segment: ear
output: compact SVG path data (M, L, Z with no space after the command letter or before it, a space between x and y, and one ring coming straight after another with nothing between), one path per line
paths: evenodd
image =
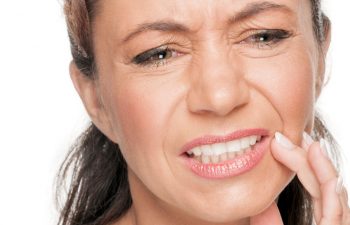
M111 140L115 142L115 139L113 134L113 130L107 113L100 99L99 93L98 91L96 79L89 77L81 72L77 67L73 60L70 64L70 76L74 86L80 97L94 125L105 135Z
M316 100L318 99L324 86L325 81L324 83L326 68L326 57L330 46L331 40L331 24L330 20L328 18L324 19L324 29L325 37L321 44L321 45L319 49L319 53L318 57L319 57L318 61L319 65L318 70L318 75L316 79Z

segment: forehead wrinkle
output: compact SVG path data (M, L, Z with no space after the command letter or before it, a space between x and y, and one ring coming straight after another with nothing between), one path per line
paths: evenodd
M189 32L189 28L182 24L176 22L172 20L158 20L158 21L146 23L138 24L135 29L124 38L122 42L126 42L128 41L139 34L144 32L147 31L152 31L175 32L183 33L185 32Z
M129 29L129 34L127 34L125 38L123 38L121 43L124 43L132 39L136 36L142 33L149 31L156 31L174 33L191 33L193 34L199 32L203 26L208 26L207 22L213 20L207 20L202 18L211 18L219 13L214 10L218 7L213 7L213 4L219 4L216 0L210 5L210 1L202 8L203 6L201 2L199 6L197 1L188 1L187 5L175 2L167 6L167 9L169 13L169 17L160 18L153 20L143 21L142 23L136 24L135 28Z
M215 27L217 20L215 19L210 19L208 18L220 17L216 9L218 7L213 7L213 3L216 5L220 3L216 0L214 2L209 0L204 8L205 12L203 16L203 11L198 13L197 15L192 15L188 25L184 19L178 18L179 11L184 13L181 15L186 15L189 8L188 4L185 5L181 4L170 5L171 8L169 9L171 17L164 18L160 18L154 21L147 21L143 23L139 24L127 34L125 38L121 39L123 44L136 36L141 33L149 31L154 31L178 33L196 33L201 30L204 26L210 29L209 27ZM284 11L292 15L293 10L288 6L271 1L259 1L255 2L246 3L242 8L237 10L234 15L224 20L228 23L222 22L223 27L249 19L257 14L272 10ZM195 30L192 23L198 15L201 19L197 19L196 29ZM189 2L189 4L194 4L194 9L198 3Z
M231 24L239 22L250 18L261 13L268 11L275 11L273 10L283 11L290 14L294 12L293 11L292 9L285 5L279 4L272 2L266 1L262 1L264 2L255 2L249 3L241 10L236 13L229 19L229 23Z

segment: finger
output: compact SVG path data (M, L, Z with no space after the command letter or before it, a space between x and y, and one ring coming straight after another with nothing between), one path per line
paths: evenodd
M291 170L295 172L301 182L310 194L313 197L319 199L321 195L319 183L313 172L312 168L311 168L307 158L307 154L306 150L302 149L302 148L295 145L287 138L278 132L276 132L275 139L272 140L271 145L271 150L274 158L280 162Z
M340 199L341 190L339 190L339 180L338 178L334 178L331 180L327 181L324 185L322 192L323 207L322 212L322 217L320 222L318 223L321 225L343 225L343 208Z
M343 199L342 197L344 203L348 208L349 206L349 201L348 194L347 190L343 187L342 190L343 194L342 195Z
M342 187L338 187L338 190L340 194L340 201L342 208L343 212L343 216L342 220L343 224L348 225L350 225L350 210L348 200L348 196L347 191L344 186L340 186Z
M272 141L271 146L271 150L274 157L283 164L293 171L296 172L299 179L306 189L309 192L313 199L314 213L316 221L320 221L322 214L322 208L321 193L319 183L314 173L311 168L307 158L307 150L294 145L291 141L280 133L276 133L276 139ZM313 141L310 136L309 140L304 138L302 143L303 147L307 148L311 145ZM276 141L279 140L279 143Z
M306 150L307 152L309 148L314 142L315 142L309 134L304 131L303 133L302 148Z
M349 202L347 190L343 187L342 186L340 200L343 207L343 209L348 210L346 211L350 212Z
M337 171L331 161L328 155L328 150L326 142L322 138L320 143L316 142L311 145L308 152L308 160L321 186L327 182L337 177L338 175Z
M304 139L303 142L308 142L308 160L313 171L320 185L321 192L325 192L324 187L328 182L337 177L337 172L330 159L328 155L328 151L327 146L324 140L325 139L321 139L321 143L316 142L312 142L311 138L308 134L304 133L303 135ZM325 202L318 198L314 198L314 209L315 219L318 224L321 221L324 209L324 207L328 207Z
M317 224L349 224L349 209L347 201L347 193L345 189L342 185L342 179L337 178L338 174L336 169L332 163L331 159L329 157L329 151L326 143L324 139L321 139L320 143L314 143L310 136L304 132L303 136L304 138L303 142L305 142L308 147L308 157L310 164L313 169L316 176L321 186L322 198L323 204L316 204L317 209L318 213L315 212ZM321 205L321 211L319 209Z
M265 224L274 225L283 225L283 221L282 221L280 213L278 208L275 202L273 202L273 204L264 211L256 216L252 217L250 221L250 224L253 225L267 225Z

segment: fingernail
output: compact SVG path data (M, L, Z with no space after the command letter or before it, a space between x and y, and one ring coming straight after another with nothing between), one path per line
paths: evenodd
M316 221L313 215L312 221L312 225L316 225Z
M322 150L321 152L322 152L325 157L329 158L329 156L327 144L324 138L321 138L320 142L320 146Z
M337 180L336 188L336 192L337 194L341 194L343 187L343 180L341 176L339 176Z
M286 137L279 132L276 132L275 135L275 137L278 143L284 147L289 150L293 150L295 147L293 143Z
M303 139L308 146L310 146L314 141L309 134L304 131L303 134Z

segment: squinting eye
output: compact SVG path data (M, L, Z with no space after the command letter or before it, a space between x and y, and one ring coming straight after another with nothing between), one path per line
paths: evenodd
M159 66L165 64L168 59L178 56L178 53L174 50L170 49L166 46L161 47L149 50L138 55L131 60L135 64L144 66L151 65Z
M281 41L290 37L291 33L287 31L283 30L263 30L250 36L241 42L241 43L251 45L253 45L253 47L262 48L262 49L268 47L268 48L273 47L274 44L278 44Z

